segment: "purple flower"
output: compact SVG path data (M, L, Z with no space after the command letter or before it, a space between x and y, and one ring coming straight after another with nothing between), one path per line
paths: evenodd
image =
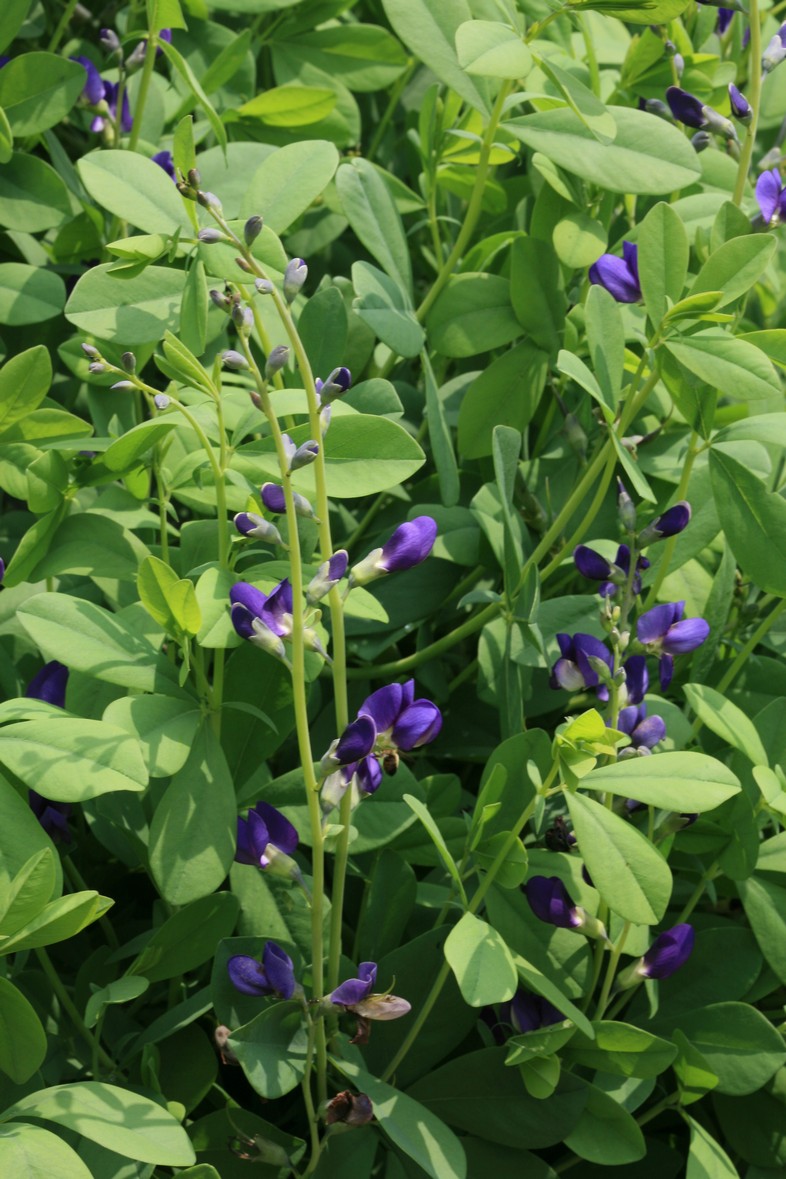
M574 561L579 572L588 579L602 581L598 591L604 597L614 597L618 589L626 584L630 566L630 548L622 543L618 548L614 563L609 562L593 549L583 545L577 546L573 553ZM637 560L636 572L634 576L632 588L635 595L641 591L641 578L640 573L648 568L650 563L646 558L639 556Z
M119 84L103 81L104 99L107 105L109 116L116 125L118 120L117 104L119 88ZM123 89L122 106L119 121L119 130L123 132L131 132L133 121L130 110L128 91ZM94 132L102 132L106 125L106 118L102 115L96 115L90 124L90 130Z
M731 139L736 139L736 132L731 122L692 94L677 86L670 86L665 93L674 118L687 126L698 130L707 129Z
M318 377L314 383L322 406L327 405L348 391L352 382L350 370L344 366L334 368L323 383Z
M319 443L311 438L298 447L293 441L288 434L284 434L282 438L288 462L288 468L290 473L314 462L319 452Z
M573 903L563 882L557 877L532 876L527 882L524 890L531 909L540 920L561 928L576 929L582 926L583 911Z
M590 635L579 633L573 636L559 632L556 637L562 655L552 669L550 682L551 688L561 688L568 691L575 691L588 687L596 687L600 682L599 674L590 661L600 659L611 671L612 657L602 641Z
M629 705L620 710L616 728L631 737L631 744L623 751L622 756L629 755L635 752L645 754L650 752L653 747L666 737L666 726L662 718L656 715L648 716L646 704L642 703L638 705Z
M326 561L322 563L307 588L306 595L309 604L314 604L323 598L330 590L345 575L348 563L348 552L342 549L336 552Z
M264 946L261 962L249 956L243 955L234 955L228 960L227 967L230 979L234 987L243 994L254 996L276 995L285 1000L291 999L295 993L297 985L295 981L293 961L276 942L268 941Z
M95 106L104 98L104 83L97 68L90 59L82 55L76 55L68 59L79 64L86 70L87 78L80 97L90 105Z
M768 73L783 61L786 56L786 22L784 22L770 41L765 50L762 57L762 68L765 74Z
M766 224L771 224L775 218L782 219L786 216L786 188L782 185L780 173L776 167L769 171L762 173L756 184L755 193L762 217Z
M414 679L402 684L392 684L379 689L366 699L358 711L360 717L371 718L376 728L377 745L386 749L391 745L400 750L409 751L429 743L436 738L442 727L442 715L437 706L427 699L414 699Z
M638 271L637 246L625 240L622 244L623 258L610 254L603 254L589 269L589 279L591 283L603 286L619 303L637 303L642 297Z
M323 777L340 766L348 766L364 758L372 752L378 734L373 719L368 716L359 716L351 722L322 758L321 769Z
M431 516L421 516L398 526L383 547L374 550L357 565L353 567L350 577L350 586L364 585L378 577L393 572L407 570L416 566L426 559L432 551L438 530L436 521Z
M728 88L731 111L732 115L740 122L744 124L750 123L753 115L753 110L750 104L734 84L730 83Z
M269 482L261 486L261 499L264 507L272 514L286 514L286 500L283 488L276 484ZM296 513L305 518L314 518L313 507L306 498L296 492L292 492L293 501Z
M287 860L298 844L298 831L275 807L261 800L254 808L248 811L247 818L237 817L237 847L235 857L236 862L265 869L281 860L282 854ZM290 864L286 864L286 875L290 874Z
M687 501L680 501L663 513L643 529L638 538L639 547L644 548L656 541L677 535L687 527L691 518L691 507Z
M285 649L282 639L291 633L293 607L291 585L285 579L268 596L255 587L243 582L236 583L230 591L231 621L237 633L286 663Z
M57 661L51 661L44 665L28 684L25 694L27 698L36 699L61 708L65 708L65 696L67 683L69 675L69 668Z
M373 962L361 962L358 968L358 977L344 981L327 998L333 1005L342 1007L360 1016L362 1020L391 1020L407 1014L411 1008L407 1001L391 994L374 994L373 989L377 974L377 965Z
M356 762L341 767L326 777L321 790L321 805L324 814L329 814L341 801L348 788L353 787L353 807L359 803L363 797L375 793L382 781L382 770L376 758L372 756L367 756Z
M637 968L637 973L643 978L664 979L676 972L689 959L694 946L695 932L691 924L679 924L671 929L660 934L641 960Z
M329 1103L325 1112L325 1122L329 1126L337 1123L341 1123L349 1127L366 1125L373 1120L374 1114L373 1105L369 1097L362 1093L354 1094L348 1090L344 1090L333 1097Z
M623 667L625 674L625 683L628 705L638 705L643 701L649 686L649 678L646 659L645 655L632 655L624 662Z
M500 1021L513 1027L517 1033L525 1033L560 1022L565 1018L561 1012L542 996L533 994L520 988L512 999L500 1005L499 1013Z
M71 839L71 833L67 823L72 809L69 803L54 802L43 797L31 788L28 792L28 804L45 832L54 843L68 843Z
M661 686L664 691L671 681L673 670L673 656L691 652L702 644L708 636L710 628L706 620L700 618L683 620L685 602L681 601L657 606L640 616L637 623L637 638L650 652L660 656L659 673Z
M176 181L176 176L172 154L167 150L163 150L152 156L152 161L162 168L173 181Z
M283 541L279 532L275 525L256 514L243 512L234 516L233 521L239 533L244 536L257 538L268 544L283 546Z

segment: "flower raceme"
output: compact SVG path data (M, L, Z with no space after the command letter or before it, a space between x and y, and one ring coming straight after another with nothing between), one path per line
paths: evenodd
M428 516L420 516L411 521L401 524L382 547L374 550L351 569L349 587L362 586L381 576L394 572L407 570L421 563L430 555L437 535L437 525L435 520Z
M634 303L641 300L642 294L639 280L637 246L625 240L622 244L623 257L619 257L610 253L604 254L589 268L589 279L591 283L603 286L614 298L617 302Z
M383 757L401 751L408 752L431 742L436 738L442 728L442 716L440 710L432 701L425 699L414 700L414 679L402 684L393 684L379 689L370 695L361 706L356 719L351 722L322 758L321 771L324 778L340 767L361 761L373 753Z
M261 961L246 955L234 955L228 960L227 967L230 980L235 989L244 994L261 997L271 995L276 995L285 1000L292 999L298 987L295 978L293 961L283 949L273 941L267 941L264 947Z

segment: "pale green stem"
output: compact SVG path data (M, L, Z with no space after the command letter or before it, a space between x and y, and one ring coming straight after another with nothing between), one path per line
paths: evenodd
M150 87L153 70L155 62L159 30L149 29L147 44L138 95L132 115L133 123L128 142L128 150L135 151L141 133L142 119ZM121 108L118 112L118 127L120 122Z
M44 948L36 948L34 952L51 987L61 1006L68 1015L75 1028L89 1046L94 1059L98 1060L111 1072L120 1074L121 1070L114 1060L97 1041L95 1036L87 1027L81 1015L73 1001Z
M610 956L604 981L595 1014L595 1019L602 1019L606 1008L620 957L631 926L630 922L626 921L614 946Z
M749 56L749 76L746 97L752 109L752 116L740 154L733 198L735 205L741 206L751 163L758 125L761 102L762 80L762 68L761 23L758 0L749 0L748 10L750 35Z
M669 567L677 541L677 536L672 536L665 541L657 574L649 590L644 606L645 610L654 605L659 591L669 571ZM694 430L691 434L688 451L684 464L680 481L675 496L675 503L683 500L686 494L694 464L700 449L696 447L697 435Z
M54 53L58 47L67 28L72 18L77 5L78 0L69 0L54 31L47 47L48 53Z

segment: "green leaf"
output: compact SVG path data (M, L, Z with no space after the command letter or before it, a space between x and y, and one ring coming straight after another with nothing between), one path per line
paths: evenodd
M363 158L355 158L340 166L335 178L336 186L343 210L356 236L385 271L409 296L412 292L412 273L409 249L401 219L390 191L375 166Z
M239 900L232 893L224 891L201 897L174 913L156 929L144 948L128 969L128 975L142 975L151 982L158 982L189 973L213 957L216 945L223 938L231 936L240 910Z
M181 700L162 695L123 696L110 704L104 712L103 719L135 737L140 743L144 759L151 777L165 777L177 773L186 762L201 719L201 714L193 701Z
M0 919L0 935L8 936L24 926L38 914L52 897L56 896L55 856L49 848L43 848L28 859L12 879L2 898L2 915Z
M386 418L363 414L334 416L330 429L330 444L326 452L327 491L329 496L336 499L361 497L389 489L407 481L425 463L425 456L419 445L403 427ZM236 454L231 466L247 476L255 484L265 477L277 480L281 477L273 443L267 441L243 447ZM292 482L296 491L311 497L315 495L314 473L310 466L294 474ZM305 441L309 436L305 429L300 428L290 432L297 443Z
M398 283L372 265L361 261L352 264L352 282L358 297L353 304L353 310L373 330L380 340L402 357L413 357L421 350L425 337L423 329L416 319L409 299Z
M742 1096L760 1090L786 1062L786 1049L780 1034L763 1014L748 1004L735 1002L721 1002L675 1017L674 1022L701 1053L709 1068L718 1078L717 1092L737 1096Z
M24 797L4 779L0 777L0 898L4 911L14 898L18 886L20 897L20 917L25 921L39 909L34 882L31 884L32 894L28 911L27 904L26 885L22 874L28 875L30 862L45 852L54 868L54 879L49 897L56 898L62 891L62 865L53 843L41 826ZM18 923L14 920L11 928L16 928ZM18 878L18 883L12 883L12 878ZM4 928L0 920L0 932Z
M664 202L658 202L649 212L639 227L637 240L639 277L646 310L653 325L658 326L669 309L670 303L678 302L683 292L687 276L690 249L687 233L681 219L672 206Z
M459 27L471 19L474 15L467 0L383 0L383 8L394 32L419 60L432 71L434 75L475 109L487 115L490 109L486 86L482 80L476 83L460 65L454 46Z
M736 883L749 923L766 962L781 981L786 985L786 889L761 876L754 876Z
M307 62L330 75L337 76L351 91L360 92L387 89L404 70L407 63L407 54L387 29L363 22L320 27L299 32L291 41L276 42L276 53L283 47L300 62Z
M212 893L224 880L234 857L237 814L234 787L223 752L211 728L204 724L195 738L188 760L174 777L157 807L150 829L149 854L151 874L161 894L171 905L183 905Z
M566 1018L572 1020L574 1024L590 1038L594 1035L593 1027L589 1020L578 1007L576 1007L548 977L534 965L517 953L514 958L519 976L526 988L540 994L556 1007Z
M511 285L508 280L497 275L482 273L462 273L450 279L430 310L426 323L430 345L444 356L453 357L473 356L507 344L523 333L511 302Z
M615 415L621 389L624 372L625 346L625 335L619 303L600 284L592 284L585 305L585 325L590 356L595 375L603 396L603 403Z
M698 159L688 141L675 127L646 112L614 106L609 108L617 126L617 136L612 144L601 144L570 108L551 109L507 121L503 126L533 150L543 153L555 164L591 183L615 192L646 195L667 193L696 183L700 172Z
M430 444L439 481L441 503L448 508L457 505L460 495L460 481L451 432L447 420L443 403L438 392L435 375L425 349L421 356L426 392L426 410Z
M83 89L86 81L86 70L80 64L54 53L29 51L14 56L0 72L0 106L4 109L15 137L19 138L38 134L59 123L70 111Z
M743 571L763 590L782 596L786 594L786 503L781 496L771 492L756 474L719 447L713 447L709 457L713 493L729 546Z
M546 1103L528 1096L517 1069L504 1067L505 1048L486 1048L454 1058L416 1082L409 1091L416 1100L451 1126L482 1137L486 1140L517 1149L539 1149L562 1143L567 1135L576 1125L586 1101L585 1085L576 1078L564 1075L556 1092Z
M386 847L381 852L371 875L367 897L358 921L358 955L364 959L377 961L404 942L404 932L415 906L417 885L414 869L403 856Z
M689 704L701 722L728 744L737 749L749 759L754 766L767 766L769 762L768 756L754 724L739 707L727 700L721 693L710 687L698 684L687 684L683 689Z
M103 208L146 234L172 235L179 229L189 233L193 232L181 196L165 171L151 160L129 151L104 149L92 152L82 157L77 164L79 175L89 194Z
M56 943L73 937L102 916L115 903L109 898L104 897L93 891L83 891L70 894L48 904L24 926L11 935L0 938L0 954L15 953Z
M22 1176L26 1179L92 1179L91 1173L76 1152L58 1136L38 1126L24 1123L12 1123L0 1127L0 1171L7 1176Z
M126 472L138 464L140 459L177 426L177 419L169 418L155 418L133 427L119 438L112 442L99 460L102 467L111 472L117 474Z
M123 731L100 721L63 717L51 717L44 720L23 721L4 726L0 732L0 760L27 785L53 801L77 802L118 790L142 791L148 779L138 742ZM63 761L68 762L69 774L63 775Z
M672 1041L678 1048L678 1055L673 1064L674 1071L678 1081L681 1105L686 1106L700 1099L717 1086L718 1078L710 1069L705 1059L678 1028L672 1032Z
M404 794L403 800L421 822L435 846L441 860L452 879L461 898L466 906L467 900L464 888L458 868L449 851L438 825L426 807L421 801L409 794Z
M594 93L569 72L560 68L550 57L543 56L538 62L539 67L556 88L576 115L598 141L606 146L616 138L616 125L613 115Z
M510 300L517 319L534 343L546 352L555 353L559 347L565 319L566 301L561 287L559 263L554 250L550 244L533 237L522 237L515 239L511 251Z
M548 372L548 355L527 341L515 346L498 357L473 380L464 394L459 410L458 431L458 449L467 460L491 455L493 430L498 425L509 426L523 433L535 414L543 392Z
M95 1027L98 1021L109 1006L129 1002L145 993L149 985L149 979L137 977L122 977L94 991L89 998L85 1011L85 1023L88 1028Z
M619 20L639 24L644 24L668 22L686 9L686 0L643 0L635 5L626 4L626 0L569 0L568 11L595 11L615 17Z
M684 1115L690 1128L690 1145L687 1166L686 1179L739 1179L738 1171L725 1151L704 1126L689 1116Z
M586 1105L575 1128L565 1138L565 1145L579 1157L606 1167L634 1163L646 1155L646 1144L641 1130L629 1112L612 1097L593 1085L587 1084L587 1098Z
M48 539L46 551L28 573L28 579L36 580L68 574L90 575L128 581L134 580L140 561L146 557L147 550L137 536L111 518L89 513L80 513L63 520Z
M336 105L336 94L332 89L292 84L286 84L263 92L236 109L235 115L240 118L257 119L264 124L274 127L291 128L316 124L328 116Z
M511 999L515 993L518 983L518 976L513 958L504 941L493 927L467 911L452 929L445 943L445 956L455 976L463 997L470 1006L478 1007Z
M47 1049L47 1038L39 1018L31 1004L12 982L5 978L0 978L0 1068L17 1086L26 1083L43 1063Z
M467 1179L466 1161L461 1143L442 1121L417 1101L376 1078L354 1063L344 1059L333 1059L333 1065L339 1072L350 1080L358 1091L366 1093L371 1099L380 1128L396 1147L411 1158L432 1179Z
M570 212L555 225L552 236L553 246L561 263L574 269L583 269L589 267L606 251L608 240L606 231L601 223L586 213L578 212Z
M664 346L688 371L719 392L740 400L752 400L770 398L780 391L780 381L768 358L756 347L744 341L714 330L707 330L694 335L667 339Z
M186 1132L166 1108L133 1091L103 1082L90 1081L59 1085L38 1091L23 1098L4 1112L3 1119L7 1120L18 1115L55 1122L123 1157L164 1166L187 1166L196 1161L194 1152Z
M456 52L459 66L471 76L517 79L525 77L532 67L532 54L517 33L507 25L497 21L471 20L460 25L456 31L455 38Z
M0 263L0 324L15 326L33 324L51 319L62 312L65 302L66 291L64 283L60 275L37 266L14 262Z
M137 588L143 605L154 620L172 634L179 633L194 637L201 629L201 613L196 597L193 583L188 579L179 579L170 566L156 557L148 556L140 565L137 580Z
M339 155L335 145L325 140L307 140L288 144L272 152L256 169L243 199L241 209L241 216L262 215L266 224L277 234L283 234L297 218L310 207L332 180L339 162Z
M180 305L186 278L184 271L149 265L142 273L130 278L117 278L108 265L100 265L90 269L79 279L70 296L65 309L66 318L78 329L96 337L125 347L158 342L168 329L177 333L180 314ZM2 266L0 266L0 285L2 281Z
M204 91L200 82L188 62L170 42L159 39L158 46L178 73L183 79L196 100L202 108L219 145L225 149L227 145L227 137L224 125Z
M658 924L665 913L672 891L672 877L668 864L661 854L637 828L596 801L579 794L568 793L567 803L581 852L594 885L614 913L636 924Z
M29 233L36 233L59 226L72 210L67 188L59 175L50 165L36 157L19 152L12 155L0 173L0 223L8 229Z
M591 1040L578 1031L572 1037L563 1055L582 1067L629 1077L648 1078L658 1076L670 1066L677 1053L676 1047L668 1041L630 1024L610 1021L593 1021L595 1039Z
M302 1012L298 1003L284 1002L269 1006L248 1023L233 1031L228 1045L237 1057L249 1082L256 1092L267 1099L274 1099L289 1093L299 1084L305 1073L307 1060L307 1035Z
M4 6L2 27L0 27L0 52L4 51L16 37L27 16L33 0L7 0Z
M52 380L52 368L48 349L43 345L37 345L13 356L0 370L0 431L4 431L36 409L46 396Z
M740 785L736 776L725 766L714 758L698 752L665 752L652 759L626 759L615 764L595 769L582 780L582 786L601 793L606 791L679 813L700 813L713 809L740 792Z
M691 295L707 292L723 292L715 306L723 307L746 293L762 275L775 254L776 240L773 234L752 234L735 238L723 244L712 253L700 271L691 289Z

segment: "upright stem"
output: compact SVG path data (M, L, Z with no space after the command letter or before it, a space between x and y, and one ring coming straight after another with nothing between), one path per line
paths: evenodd
M661 558L656 577L649 589L644 609L654 605L660 588L669 572L669 567L678 538L674 536L667 539L663 546ZM695 431L690 436L689 446L676 494L676 501L682 500L686 494L693 468L699 449L696 445L697 435Z
M68 0L63 13L53 33L47 48L48 53L54 53L58 47L67 28L72 18L77 5L78 0Z
M761 101L762 77L762 67L761 24L758 0L749 0L748 6L750 35L748 92L747 98L752 110L752 117L747 129L746 137L740 154L733 200L737 206L741 206L743 200L746 181L749 173L758 124Z
M142 119L150 87L155 60L158 41L158 30L149 29L145 56L139 90L134 111L132 112L133 122L128 143L128 150L135 151L141 133ZM122 112L120 108L118 114L118 125Z
M97 1040L96 1036L88 1029L78 1010L44 948L37 948L34 952L45 975L51 987L59 1002L70 1018L75 1028L89 1046L94 1059L99 1060L111 1073L121 1073L118 1065Z

